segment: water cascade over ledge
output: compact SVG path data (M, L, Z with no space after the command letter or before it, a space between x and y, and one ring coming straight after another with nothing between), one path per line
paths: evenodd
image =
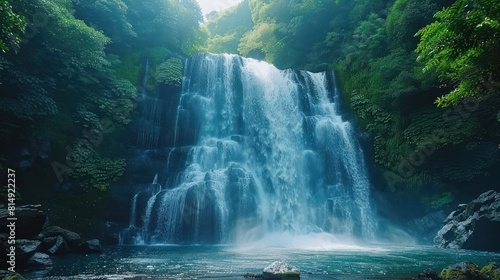
M169 150L165 170L159 170L151 186L135 195L131 203L130 226L120 234L123 243L150 244L180 243L184 244L245 242L260 239L267 235L286 233L292 236L327 233L339 236L369 239L374 236L376 225L370 199L370 187L362 152L351 124L340 116L338 105L338 91L333 74L278 69L267 63L234 55L199 54L187 61L184 74L183 86L175 121L173 146Z

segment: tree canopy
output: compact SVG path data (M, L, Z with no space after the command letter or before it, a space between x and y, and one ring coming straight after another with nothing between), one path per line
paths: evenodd
M455 88L449 93L440 97L436 101L437 105L442 107L454 105L467 98L476 98L483 99L494 93L498 93L500 82L500 2L491 0L457 0L453 5L435 14L436 21L428 25L417 33L422 38L417 49L419 59L425 63L424 72L434 71L446 85L450 85Z

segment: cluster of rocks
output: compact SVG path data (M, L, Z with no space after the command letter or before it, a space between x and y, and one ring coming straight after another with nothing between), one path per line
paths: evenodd
M0 252L0 269L7 269L15 264L15 271L26 268L33 269L42 269L46 267L52 266L51 256L63 255L70 253L102 253L100 241L96 239L85 241L76 233L57 226L52 226L48 224L46 215L39 205L27 205L15 208L15 222L8 218L12 218L8 209L0 209ZM15 230L8 227L13 221L15 224Z
M481 270L474 262L462 262L449 266L442 270L439 274L435 272L431 269L427 269L423 272L418 275L416 279L423 280L500 280L500 265L495 263L491 263L485 266Z
M489 251L500 251L500 239L497 237L500 236L500 193L491 190L480 195L478 198L467 204L460 204L457 209L450 214L444 221L444 225L438 232L434 240L435 245L442 248L461 249L467 249Z

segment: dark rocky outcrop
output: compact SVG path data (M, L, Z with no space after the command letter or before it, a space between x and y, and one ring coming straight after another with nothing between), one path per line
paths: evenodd
M294 266L288 264L280 260L281 261L276 261L270 264L270 265L263 269L262 279L267 280L296 280L300 279L300 272L298 268Z
M478 198L467 204L462 204L444 220L444 226L438 232L433 242L439 247L445 248L482 250L489 251L500 251L500 239L497 237L500 236L500 194L492 190L480 195Z
M26 205L24 206L20 206L15 209L15 217L18 219L15 221L16 229L16 238L19 239L27 238L31 238L39 233L42 229L47 219L46 215L42 209L41 205ZM7 209L0 209L0 233L9 233L7 225L12 221L7 220L10 216L10 211Z

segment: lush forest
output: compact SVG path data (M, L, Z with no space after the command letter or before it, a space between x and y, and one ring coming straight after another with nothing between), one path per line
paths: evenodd
M500 114L500 2L492 0L354 0L244 0L238 5L225 11L209 14L205 22L195 0L40 0L24 1L0 0L0 92L0 113L1 127L0 168L3 175L9 167L18 169L18 198L30 203L43 202L51 212L55 221L78 228L88 226L99 212L109 186L121 179L126 163L122 155L130 143L123 135L141 98L142 70L147 59L152 72L144 85L152 92L160 85L180 86L183 59L199 52L232 53L267 61L282 69L290 68L314 71L334 70L341 87L345 109L358 124L365 139L368 161L372 162L375 188L408 199L416 200L424 211L431 211L474 196L487 189L496 188L499 167ZM74 222L75 212L85 209L87 217Z
M126 163L122 155L129 142L123 139L124 127L130 123L134 109L142 99L139 80L144 59L149 57L151 66L158 69L146 84L153 88L155 83L178 83L182 76L178 57L186 57L195 53L204 42L205 35L198 26L203 17L196 1L138 1L118 0L72 1L68 0L32 1L9 1L1 0L1 23L0 46L2 50L0 58L0 109L2 146L0 150L0 167L3 175L8 168L17 169L18 203L42 203L54 214L53 221L80 229L89 225L100 212L108 187L122 176ZM7 190L2 192L2 201L6 201ZM83 209L86 215L78 215ZM83 217L75 222L75 216ZM8 188L4 180L3 189Z

